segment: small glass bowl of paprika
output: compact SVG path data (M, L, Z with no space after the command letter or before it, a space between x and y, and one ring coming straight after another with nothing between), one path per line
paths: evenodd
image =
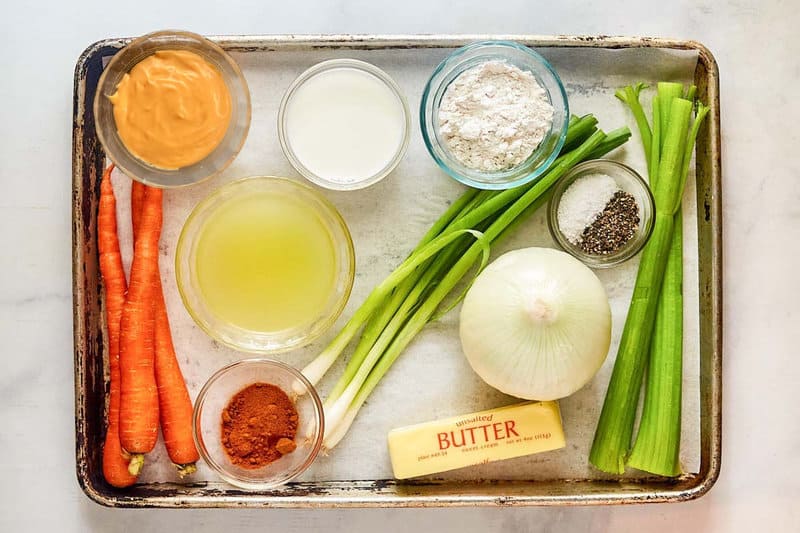
M297 370L281 362L268 359L246 359L229 364L213 374L200 391L194 406L193 426L195 441L202 458L224 481L241 488L253 490L273 489L298 477L311 465L321 449L324 431L324 424L322 403L312 384Z

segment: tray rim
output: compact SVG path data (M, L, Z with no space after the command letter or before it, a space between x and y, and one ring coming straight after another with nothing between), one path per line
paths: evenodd
M487 39L514 40L533 47L596 48L613 49L636 48L656 48L697 51L698 69L702 65L706 73L706 98L711 109L706 125L710 197L704 198L706 221L710 222L709 305L712 316L709 326L710 361L707 392L701 386L701 423L703 402L708 404L708 434L701 438L701 473L683 475L672 484L659 480L663 488L646 492L625 492L626 488L644 484L652 478L633 480L557 480L564 485L600 485L605 489L587 494L575 493L536 495L522 494L526 481L478 482L469 486L487 488L486 492L475 494L424 494L424 487L449 484L440 482L399 483L392 480L332 481L323 495L315 483L298 483L293 486L298 495L282 496L278 493L255 493L232 490L214 490L212 495L181 495L176 491L184 485L174 485L176 495L136 496L100 490L89 477L85 420L84 376L86 359L82 343L87 337L82 320L86 312L82 299L85 288L81 274L83 265L79 251L85 243L79 227L84 175L86 171L83 158L85 94L86 90L84 75L89 61L104 50L123 47L133 38L111 38L97 41L86 48L76 61L73 92L72 213L73 304L75 382L76 472L81 490L94 502L108 507L243 507L308 508L571 505L604 505L695 500L707 493L718 479L721 466L722 392L722 246L720 106L718 65L711 51L698 41L666 38L617 36L506 34L272 34L268 35L213 35L207 36L229 51L242 52L300 49L400 49L456 47L471 41ZM391 492L400 487L409 494ZM360 489L357 496L348 493Z

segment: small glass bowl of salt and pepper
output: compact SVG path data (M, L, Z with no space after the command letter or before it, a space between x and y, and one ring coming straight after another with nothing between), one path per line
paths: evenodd
M554 185L548 209L548 224L553 238L561 248L592 268L608 268L618 265L634 256L644 247L653 230L655 210L654 199L649 186L636 171L624 164L611 160L600 159L585 162L576 166Z
M456 180L471 187L494 190L507 189L529 183L545 172L557 156L565 140L569 116L567 96L559 76L546 59L528 47L511 41L479 41L457 49L436 67L424 89L420 109L420 124L426 148L440 168ZM515 115L521 106L536 111L531 115ZM498 162L494 160L489 142L505 160ZM519 101L519 93L533 96L530 102ZM457 136L462 143L460 147L454 147L451 140ZM514 86L505 85L504 77L513 80ZM442 109L454 120L443 120ZM544 108L551 112L545 117L540 113ZM494 119L503 116L507 123ZM491 162L488 166L474 163Z

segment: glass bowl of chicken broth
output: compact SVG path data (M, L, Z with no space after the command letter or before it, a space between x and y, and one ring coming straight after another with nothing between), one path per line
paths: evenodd
M176 252L177 285L185 307L198 325L215 340L239 350L260 353L279 353L310 343L332 326L346 304L353 284L355 263L353 245L348 227L336 208L315 189L293 180L279 177L251 177L232 182L218 189L197 205L187 219L180 235Z

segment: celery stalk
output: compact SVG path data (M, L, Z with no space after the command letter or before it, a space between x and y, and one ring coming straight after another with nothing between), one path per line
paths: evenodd
M651 344L644 405L641 419L634 445L627 463L631 467L658 475L672 477L680 474L679 456L681 425L683 310L682 285L682 218L679 212L675 217L675 223L662 287L660 292Z
M633 86L628 86L615 92L615 96L626 104L631 109L639 131L645 154L648 155L647 165L650 172L650 161L649 156L651 149L652 133L643 109L639 99L639 95L643 89L647 88L647 84L639 83Z
M662 286L659 296L649 356L649 366L645 399L639 430L627 465L666 477L680 474L679 462L682 361L682 221L677 203L673 233ZM660 132L666 128L673 99L684 94L681 84L667 83L658 83L658 96L654 100L654 133L641 125L647 126L638 99L639 94L632 86L617 91L617 96L630 106L640 130L650 173L651 187L655 188L658 177L656 172L659 152L648 151L645 137L650 134L660 138L652 146L656 151L661 149ZM699 127L709 109L701 104L687 140L683 156L678 198L682 195ZM686 89L685 100L693 101L696 94L696 87L692 85Z
M672 100L675 98L682 98L685 89L681 83L671 82L657 82L657 93L660 105L660 119L662 125L666 125L669 119ZM664 139L662 138L660 147L663 148Z
M626 459L630 447L637 406L655 318L658 301L671 242L676 206L680 206L680 196L682 192L681 173L692 103L676 97L670 102L668 119L663 132L663 140L659 143L655 134L651 146L651 152L662 146L657 168L658 180L655 187L656 210L653 233L642 254L633 294L613 371L590 453L590 462L601 470L613 473L623 473ZM657 96L654 100L654 132L659 132L660 101Z
M650 185L652 190L657 180L659 166L659 162L661 155L661 139L663 131L662 127L660 98L656 95L653 99L652 104L652 118L653 122L652 139L650 151L647 155L649 176Z
M683 310L682 285L682 217L679 209L675 215L675 225L663 285L661 290L651 346L644 407L638 433L628 461L628 466L659 475L671 477L680 474L679 458L681 425ZM694 147L699 128L709 109L700 104L686 144L683 159L681 177L681 191L685 184ZM693 96L691 87L687 94Z
M684 98L690 101L694 101L694 100L696 96L697 87L694 85L690 85L687 89L686 94Z
M680 193L682 197L688 175L689 168L699 130L705 118L709 112L710 108L698 102L696 115L687 140L685 149L682 174L681 173ZM675 207L674 213L678 211L680 207L680 201Z

